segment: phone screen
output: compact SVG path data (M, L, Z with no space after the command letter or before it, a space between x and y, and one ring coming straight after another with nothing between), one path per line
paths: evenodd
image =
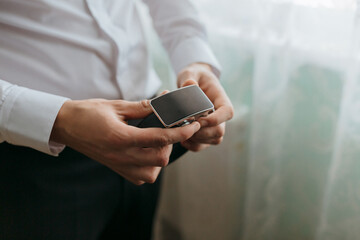
M199 87L195 85L191 85L168 93L164 95L160 96L156 98L151 101L151 105L156 113L166 125L171 125L185 118L207 111L212 110L214 106L204 93Z

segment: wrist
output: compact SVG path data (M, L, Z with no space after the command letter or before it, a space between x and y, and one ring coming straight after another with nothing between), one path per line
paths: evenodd
M74 101L70 100L64 102L58 113L54 123L50 137L50 140L59 143L67 145L66 144L66 129L67 123L69 119L69 115L71 118L71 110L73 107Z

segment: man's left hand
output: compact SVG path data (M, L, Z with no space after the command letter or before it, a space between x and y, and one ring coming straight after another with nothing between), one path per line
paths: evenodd
M186 149L193 151L200 151L211 145L216 145L222 142L225 131L225 122L229 120L233 117L234 111L231 102L220 83L219 80L213 72L210 65L203 63L194 63L183 69L178 75L178 79L177 81L178 87L182 87L195 84L199 86L213 103L216 111L206 117L198 118L202 128L189 139L181 143Z

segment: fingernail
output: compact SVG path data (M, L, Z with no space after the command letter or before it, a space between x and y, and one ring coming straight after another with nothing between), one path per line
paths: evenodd
M195 129L199 130L201 127L202 126L198 123L200 122L194 121L193 123L195 127Z

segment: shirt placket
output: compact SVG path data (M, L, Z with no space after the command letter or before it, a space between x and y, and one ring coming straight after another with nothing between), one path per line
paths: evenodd
M110 42L114 52L114 69L111 70L116 78L117 85L118 85L121 96L123 96L122 91L124 88L123 84L120 80L120 72L122 68L125 64L125 60L127 48L126 38L120 38L120 36L125 36L125 34L121 29L116 27L113 23L102 2L98 0L86 0L87 5L90 12L93 18L97 24L99 28L104 34L104 35Z

